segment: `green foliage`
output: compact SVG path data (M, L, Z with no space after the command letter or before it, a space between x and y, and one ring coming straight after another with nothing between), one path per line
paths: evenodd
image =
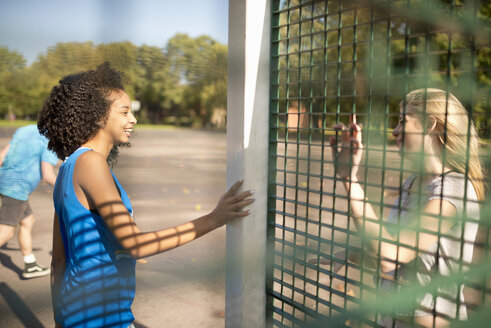
M219 43L207 36L201 36L194 39L185 34L178 34L170 39L166 48L172 72L178 76L183 87L182 102L181 104L184 110L191 118L198 117L201 119L203 125L209 125L213 110L226 108L227 83L227 47Z
M126 90L132 99L140 101L142 109L135 114L141 123L157 123L165 121L167 117L183 117L205 123L209 122L210 116L215 108L226 108L227 72L227 47L207 36L192 38L186 35L179 34L170 40L167 49L144 45L138 47L129 42L119 42L95 45L91 42L77 43L59 43L51 47L30 66L26 66L24 58L16 52L0 46L0 117L8 116L35 119L42 104L53 86L64 76L74 73L91 69L106 61L110 62L112 67L125 73L126 79Z
M481 136L487 138L491 106L489 102L491 51L491 6L490 2L428 1L315 1L305 4L298 0L282 1L283 7L293 8L280 12L278 26L274 33L278 33L278 76L279 110L285 112L292 105L287 98L294 102L298 99L313 116L313 127L317 127L315 117L324 117L324 126L329 126L341 118L335 113L350 112L380 114L379 118L370 121L370 130L384 129L385 113L397 113L400 99L409 91L424 87L447 89L456 95L473 114ZM397 122L394 114L389 120L389 126Z
M22 55L16 52L17 51L12 51L8 50L8 48L0 46L0 72L7 72L5 71L14 72L23 69L25 66L25 60Z
M29 102L28 93L23 87L23 83L25 80L24 72L25 66L25 60L20 54L15 51L11 51L4 47L0 47L0 115L4 116L8 114L13 115L18 115L15 104Z

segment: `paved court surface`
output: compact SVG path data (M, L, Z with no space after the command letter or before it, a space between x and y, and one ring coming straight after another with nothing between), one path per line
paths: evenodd
M184 129L166 130L140 130L134 138L130 149L123 149L115 173L131 198L137 222L144 232L176 225L205 214L212 210L221 194L225 191L226 179L226 133L219 132ZM196 241L177 249L144 260L137 264L137 290L133 308L137 327L224 327L225 291L225 228L221 228ZM6 248L0 249L0 327L53 327L49 277L26 280L19 278L23 264L16 240L11 240ZM37 218L34 235L35 253L41 264L48 265L50 261L53 213L51 188L41 184L31 197L31 205ZM305 163L291 160L286 163L277 163L281 168L284 164L291 171L306 171ZM15 129L0 128L0 148L6 144ZM393 148L386 160L386 165L398 168L397 152ZM388 172L385 183L396 186L399 180L397 172ZM305 187L309 182L313 188L319 188L320 181L311 178L308 182L299 177L298 185ZM366 175L375 185L380 179L380 168ZM397 195L390 191L384 195L385 203L391 204ZM319 161L310 163L309 172L313 174L319 170ZM382 158L375 152L372 156L375 166L380 165ZM380 188L375 188L368 193L376 199L381 192ZM338 200L336 206L345 211L346 203ZM331 181L325 180L325 190L332 190ZM297 150L290 145L288 152L295 156ZM321 156L314 150L309 150L312 157ZM315 204L315 195L311 194L309 200ZM476 300L476 295L466 298L472 302ZM296 211L302 211L302 206L297 206ZM345 243L342 235L338 242ZM295 185L296 181L289 181L289 185ZM289 199L295 199L294 195L287 195ZM299 193L299 200L306 195ZM303 158L308 155L301 150ZM283 181L281 175L277 181ZM279 153L286 152L280 148ZM359 291L354 290L355 297Z
M204 131L185 129L151 130L139 131L130 149L123 149L115 173L131 197L136 219L141 229L145 231L172 226L205 214L212 210L226 186L226 134L222 132ZM225 303L225 228L221 228L183 247L144 260L137 264L137 290L133 308L138 327L223 327ZM14 237L0 252L0 327L53 327L49 280L48 276L24 281L20 276L23 265L17 241ZM31 196L31 205L36 216L36 222L33 241L36 255L41 264L49 265L51 247L53 212L51 187L41 184ZM14 129L0 129L0 148L6 144Z

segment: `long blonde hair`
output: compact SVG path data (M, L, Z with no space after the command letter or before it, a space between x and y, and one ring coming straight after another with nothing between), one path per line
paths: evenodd
M456 97L449 92L439 89L429 88L414 90L407 94L405 100L401 102L401 108L405 108L406 113L410 115L415 114L432 115L436 120L436 124L434 132L437 145L442 152L445 151L445 165L465 175L467 166L467 175L475 190L479 201L484 200L485 190L483 173L479 157L479 153L480 141L473 122L469 118L468 113L464 107Z

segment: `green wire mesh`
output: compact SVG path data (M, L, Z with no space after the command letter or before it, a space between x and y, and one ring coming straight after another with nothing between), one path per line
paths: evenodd
M349 200L336 171L328 139L336 134L332 127L336 122L348 125L350 116L356 113L359 124L363 127L364 154L358 176L366 197L365 202L371 204L378 216L386 219L391 210L402 205L394 205L401 192L403 183L411 174L420 174L421 170L407 165L391 134L399 119L399 105L409 91L422 88L437 88L451 92L463 103L474 123L483 144L480 155L485 167L489 167L489 129L491 69L490 26L491 6L483 1L328 1L274 0L273 4L272 25L268 238L269 255L267 284L268 304L268 319L274 327L378 327L384 325L382 317L398 306L409 308L407 300L430 291L435 299L441 291L438 286L447 283L463 285L468 316L466 323L473 327L489 319L490 301L488 248L490 206L487 201L480 201L481 216L477 238L474 243L474 259L469 268L442 277L436 273L430 285L422 286L414 282L394 295L380 293L380 280L385 278L377 252L368 251L370 241L355 227L349 206ZM415 231L450 239L444 231L426 231L417 225ZM432 308L428 310L432 317L456 321ZM426 251L396 241L395 245L422 253ZM417 326L413 315L403 320L410 326ZM413 187L419 193L423 192L424 184ZM363 226L374 220L364 217ZM403 229L398 222L391 229ZM437 216L440 227L445 219ZM386 241L380 232L377 240Z

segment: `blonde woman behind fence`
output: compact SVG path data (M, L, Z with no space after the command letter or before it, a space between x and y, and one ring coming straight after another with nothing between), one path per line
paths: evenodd
M427 285L435 274L450 275L452 271L458 271L471 262L479 217L479 203L484 197L483 175L479 158L479 139L473 124L469 119L467 112L458 99L448 92L437 89L419 89L409 93L401 103L399 121L393 133L402 158L412 165L412 170L421 173L411 175L403 183L399 197L386 220L394 226L383 224L370 204L366 202L363 188L358 181L357 175L363 152L362 131L354 116L348 128L340 123L333 128L341 134L341 140L335 137L329 138L337 174L343 181L343 185L349 195L351 214L358 229L364 228L364 233L371 237L371 249L380 251L382 276L389 275L392 279L381 279L381 290L389 291L411 279L411 269L417 269L415 278L423 285ZM466 320L467 314L462 284L438 289L437 296L428 293L417 300L418 306L412 311L395 310L394 316L381 318L378 323L387 327L405 327L412 322L427 327L446 327L451 319ZM401 228L393 228L399 222ZM339 253L335 257L345 256Z

